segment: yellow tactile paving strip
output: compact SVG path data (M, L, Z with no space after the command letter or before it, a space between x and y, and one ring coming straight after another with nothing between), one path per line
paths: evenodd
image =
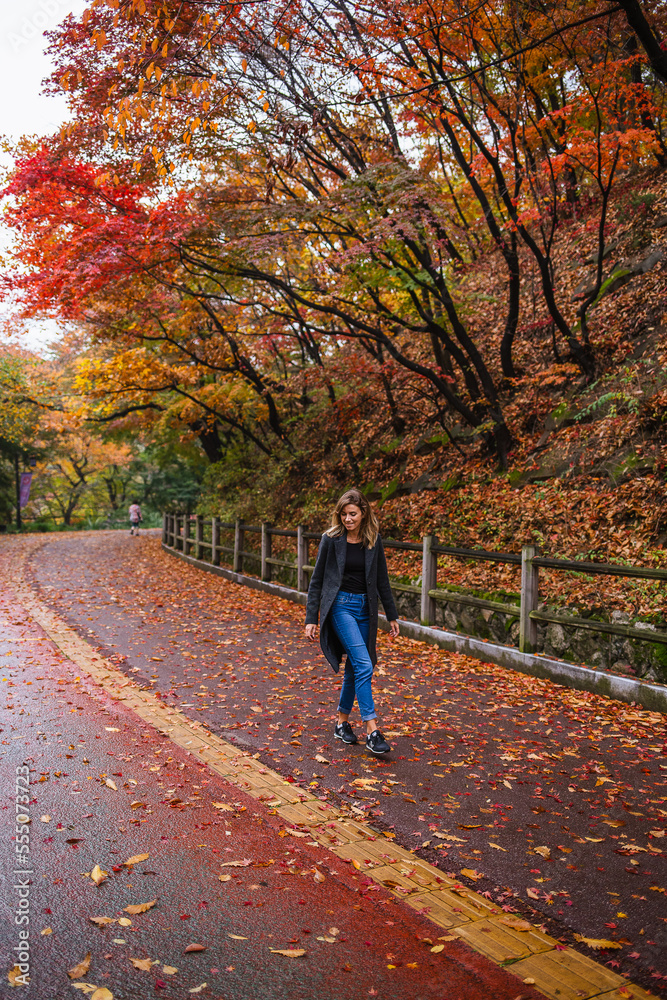
M22 605L77 668L87 673L107 694L130 709L178 745L198 755L215 772L276 812L284 821L359 870L450 934L461 939L496 964L509 964L506 970L554 1000L654 1000L658 998L569 947L564 948L535 926L522 931L511 926L513 919L491 902L389 840L367 823L353 820L305 790L288 782L253 756L209 732L206 727L173 708L169 708L150 692L141 688L91 647L84 639L41 602L25 581L23 571L26 547L21 548L15 579Z

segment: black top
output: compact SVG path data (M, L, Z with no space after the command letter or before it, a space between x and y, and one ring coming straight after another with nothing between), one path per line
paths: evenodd
M345 592L364 594L367 592L365 573L365 558L362 543L354 543L346 542L346 552L345 569L342 577L340 589Z
M340 589L348 548L347 538L343 535L333 538L325 533L321 539L314 570L309 585L306 610L306 624L317 624L320 620L320 643L323 653L335 672L339 672L341 661L345 652L332 624L332 609ZM375 547L364 550L366 569L369 627L368 650L371 661L374 665L377 660L376 640L378 624L378 600L381 600L389 622L398 619L398 614L390 586L386 561L381 538L378 536Z

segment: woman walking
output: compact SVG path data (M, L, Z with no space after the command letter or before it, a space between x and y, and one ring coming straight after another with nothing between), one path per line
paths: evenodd
M399 635L398 616L389 581L386 562L377 519L369 503L360 491L352 489L345 492L334 508L331 526L322 537L307 596L306 635L313 642L317 636L318 613L320 620L320 645L333 670L338 673L343 654L347 655L334 736L348 744L357 744L357 738L348 720L356 696L362 721L367 725L366 748L376 755L386 754L392 749L378 727L371 686L373 669L377 660L376 641L378 622L378 595L390 624L391 637Z
M135 499L129 507L129 517L131 526L130 533L132 535L139 535L139 526L142 520L141 510L138 501Z

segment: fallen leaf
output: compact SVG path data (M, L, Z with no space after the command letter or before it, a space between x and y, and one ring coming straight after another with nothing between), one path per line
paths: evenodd
M282 955L286 957L295 958L301 957L306 954L306 949L302 948L292 949L280 949L268 948L273 953Z
M99 887L108 877L108 873L100 868L100 867L97 863L90 873L90 877L95 884Z
M68 970L68 976L72 979L82 978L89 969L91 960L91 952L88 952L83 960L72 968Z
M535 979L531 977L528 977L524 979L523 978L522 982L527 985L534 985L535 983Z
M252 861L249 859L239 860L226 862L222 863L222 867L230 866L233 867L245 867L251 865Z
M540 899L539 892L531 887L530 887L525 890L529 898L536 900Z
M115 727L105 727L105 730L109 732L118 732L120 731L119 728Z
M515 918L508 916L505 916L498 918L498 922L514 930L522 932L528 931L532 929L532 924L529 922L520 918Z
M199 943L194 942L190 944L184 949L184 953L202 952L206 950L206 946L204 946Z
M132 926L132 922L129 918L123 917L122 917L118 919L118 922L120 926L127 927Z
M544 859L549 859L551 855L551 849L547 846L539 846L534 848L535 853L540 854Z
M234 807L224 802L216 802L214 801L210 803L216 809L224 811L234 811Z
M43 936L48 936L52 934L52 928L50 927L45 927L40 931L40 935Z
M157 902L157 898L149 902L138 904L132 904L124 908L124 911L132 915L134 915L146 912L152 908Z
M129 960L134 967L142 971L150 971L154 961L149 958L141 959L130 957Z
M491 842L489 842L489 846L495 849L501 850L502 851L507 852L507 850L499 845L495 843Z
M437 954L443 951L445 946L444 944L437 944L430 948L431 953Z
M330 764L330 762L327 758L320 754L316 754L315 756L315 760L321 763L328 764Z
M574 936L577 941L585 944L589 947L595 950L608 948L615 949L619 949L623 947L621 942L604 939L594 939L575 933Z
M27 985L30 981L28 976L22 973L19 965L15 965L8 973L8 980L11 986L16 986Z
M625 822L621 820L602 820L604 824L614 828L619 828L625 826Z
M90 997L90 1000L113 1000L113 995L111 991L105 987L101 987L94 990Z
M175 975L178 971L177 967L165 965L162 968L162 973L169 975Z
M126 860L123 864L128 867L143 861L148 860L149 856L148 852L143 854L135 855Z
M138 800L135 801L134 801L130 804L130 808L134 810L136 809L143 808L147 808L146 804Z
M248 940L248 938L246 937L228 933L228 935L227 935L230 939L237 940Z
M106 916L96 916L94 917L90 917L89 920L98 926L104 926L110 923L114 923L116 919Z
M205 982L196 987L191 988L187 991L191 994L195 994L200 992L209 985Z
M484 874L476 871L476 870L468 868L461 869L461 874L469 878L474 880L478 880L484 878Z
M222 874L217 877L222 882L232 881L232 876L228 874Z
M104 782L105 785L111 789L117 791L117 787L115 783L112 779L108 778L106 778Z
M49 823L51 820L51 816L47 814L40 816L40 821L44 823Z

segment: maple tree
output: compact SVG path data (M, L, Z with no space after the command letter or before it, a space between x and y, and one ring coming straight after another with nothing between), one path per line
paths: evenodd
M10 285L29 316L52 312L78 324L87 337L76 383L96 424L149 435L169 428L199 443L211 461L228 463L218 482L252 482L258 467L277 481L394 480L410 448L436 449L449 468L470 455L471 441L496 454L502 469L527 450L526 427L535 425L561 396L610 372L628 348L606 305L619 280L605 270L629 183L664 163L664 95L649 43L663 28L661 9L644 6L641 32L629 23L638 11L589 2L556 11L549 4L531 6L376 3L366 9L338 0L325 9L310 4L94 3L81 19L71 17L50 38L57 67L50 86L68 91L73 120L41 147L23 146L6 191L24 270ZM579 241L592 270L573 296L568 240ZM323 458L327 469L321 480L308 471Z
M59 432L57 445L50 449L48 456L36 468L36 491L29 509L36 518L43 519L45 514L66 526L72 525L75 513L80 517L98 518L108 505L113 510L118 508L118 486L122 481L122 472L129 467L132 457L128 445L105 442L89 433L62 428Z

